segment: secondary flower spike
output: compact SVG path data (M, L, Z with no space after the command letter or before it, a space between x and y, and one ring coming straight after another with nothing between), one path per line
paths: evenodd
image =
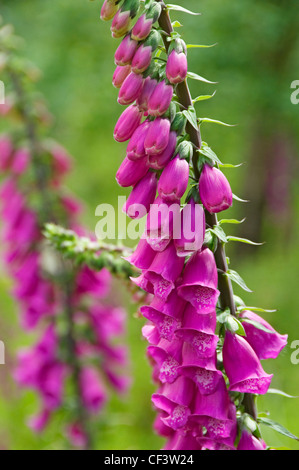
M264 371L260 362L255 352L245 338L227 331L225 337L223 348L223 364L230 383L230 390L246 393L265 394L270 386L271 380L273 375L268 374Z

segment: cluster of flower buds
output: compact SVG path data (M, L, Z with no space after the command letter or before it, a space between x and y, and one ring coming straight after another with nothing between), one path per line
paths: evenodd
M155 430L167 439L166 449L178 450L223 449L265 449L265 443L245 427L241 429L236 418L242 407L242 394L263 394L267 392L272 376L264 372L259 359L276 357L286 343L286 336L281 336L252 312L244 311L238 320L244 324L244 337L217 322L217 314L220 309L217 268L213 252L205 242L205 212L215 214L231 207L233 198L229 183L223 173L207 159L202 160L199 179L189 192L184 205L183 197L188 189L190 169L194 147L186 130L186 114L177 109L177 100L173 99L177 84L182 84L187 76L187 48L183 41L176 36L170 40L166 59L160 59L162 43L159 31L153 27L162 11L160 2L147 2L132 30L129 22L137 13L137 1L125 1L120 9L114 4L113 37L124 36L115 54L116 69L113 78L113 85L119 89L118 103L128 106L115 125L114 138L119 142L129 141L125 158L116 175L118 185L133 188L123 209L130 218L146 217L146 230L135 251L127 260L140 271L140 276L131 281L152 296L150 304L139 309L148 322L142 332L150 344L147 351L153 367L153 378L160 386L151 399L158 413ZM113 3L106 0L102 12L102 19L111 19L113 13L105 15L107 5ZM126 18L122 24L119 18Z
M125 335L126 313L122 309L103 302L108 296L111 285L111 274L105 269L97 273L84 265L78 269L70 266L66 267L58 255L47 246L43 238L42 220L44 215L63 221L78 233L87 235L86 230L78 223L78 214L81 205L73 196L69 196L63 188L63 177L71 168L71 159L60 145L46 142L41 153L38 170L47 175L47 185L42 188L47 194L43 195L36 179L36 163L31 151L12 136L2 135L0 139L0 168L5 178L0 188L3 252L7 268L14 281L13 296L17 301L20 309L22 327L26 330L38 329L42 331L42 338L33 346L20 352L14 378L21 386L35 390L40 397L41 411L30 420L30 425L37 433L44 429L54 412L61 408L68 409L68 397L71 385L76 404L71 415L67 417L66 432L72 445L86 447L88 442L86 423L81 421L82 415L90 417L99 413L109 397L109 387L120 393L124 392L129 384L129 378L120 373L128 364L126 347L117 343Z

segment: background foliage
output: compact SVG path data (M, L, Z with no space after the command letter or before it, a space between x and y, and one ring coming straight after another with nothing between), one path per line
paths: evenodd
M297 310L297 294L299 253L297 248L299 199L298 179L299 107L290 103L291 82L299 78L299 53L297 33L299 22L298 0L245 0L241 2L228 0L187 0L185 7L203 12L199 18L172 13L184 26L184 38L187 43L218 44L214 48L189 50L190 69L219 84L190 83L193 96L217 92L214 99L196 104L201 117L209 117L238 125L230 128L205 123L202 128L203 138L225 163L246 162L242 167L227 171L234 193L252 202L248 204L235 203L228 216L248 219L234 230L237 235L268 242L261 247L234 247L229 250L232 268L238 270L255 293L243 295L247 304L277 309L277 313L265 315L277 330L289 334L289 345L277 360L267 362L266 372L274 372L273 386L293 395L299 395L299 366L291 363L291 343L299 338L299 318ZM115 183L115 173L124 155L125 147L114 142L112 136L114 125L122 109L116 102L117 92L110 83L114 68L113 57L117 43L111 39L109 26L99 21L99 2L60 0L0 0L1 14L5 21L13 24L18 35L24 38L23 54L37 65L44 73L38 89L44 94L55 119L53 137L65 145L75 159L75 167L68 186L85 201L84 220L92 230L96 226L95 207L102 202L117 205L117 196L127 192ZM113 300L122 299L127 306L129 319L128 338L130 342L134 381L132 390L122 403L114 398L99 425L98 447L104 449L153 449L161 447L161 440L150 430L154 417L150 404L150 396L153 386L145 354L145 343L141 337L142 320L137 318L125 289L117 285L113 294ZM36 436L26 427L25 418L36 410L35 397L16 388L11 378L17 348L33 340L23 334L18 322L16 308L9 294L10 282L5 273L1 271L0 288L0 338L6 344L6 366L0 366L0 447L4 449L59 449L66 445L58 421L42 436ZM260 411L271 411L272 419L281 422L295 434L299 434L299 408L296 400L269 395L258 400ZM265 429L264 436L270 445L299 449L299 444Z

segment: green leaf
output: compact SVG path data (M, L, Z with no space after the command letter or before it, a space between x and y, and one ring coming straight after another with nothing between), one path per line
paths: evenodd
M257 246L262 245L265 243L260 243L254 242L250 240L243 238L232 236L227 236L227 239L230 241L235 241L248 244Z
M208 80L201 76L197 74L192 72L188 72L187 75L188 78L192 79L206 83L211 84L215 84L218 82L213 82Z
M247 200L245 200L238 197L237 195L233 194L233 199L237 201L245 203L250 202Z
M201 95L192 100L194 104L198 102L208 100L214 97L216 93L216 91L211 95Z
M241 224L247 219L245 218L241 220L240 221L236 219L222 219L218 221L219 225L226 224Z
M263 424L271 428L277 432L281 434L297 441L299 441L299 438L289 431L284 427L280 424L268 418L262 417L258 418L258 420L259 424Z
M269 388L267 393L274 394L289 398L299 398L299 396L293 396L286 393L280 390L279 389Z
M200 123L212 123L217 124L228 127L235 127L235 125L228 124L223 122L219 120L215 120L210 118L200 118Z
M187 49L194 48L211 48L216 46L217 44L216 42L215 44L209 45L202 45L192 44L188 44L186 45Z
M197 16L202 14L200 13L196 13L189 10L179 5L169 4L166 5L168 10L173 10L183 12L192 15Z
M188 110L184 110L183 113L183 114L187 119L194 129L198 130L197 116L194 107L190 106L189 106Z
M224 324L226 329L230 331L235 334L237 334L241 336L246 336L245 330L241 322L236 318L231 315L228 315Z
M248 288L245 282L242 278L237 272L232 270L228 270L225 274L226 275L234 282L239 285L242 289L248 292L254 292Z

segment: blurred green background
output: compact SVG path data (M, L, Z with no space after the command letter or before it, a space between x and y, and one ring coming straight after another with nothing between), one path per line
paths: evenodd
M181 31L187 43L218 44L214 48L189 50L190 70L218 83L214 86L194 81L190 85L193 96L217 92L214 99L196 104L200 116L221 120L237 126L229 128L207 123L202 126L203 138L225 163L245 163L242 167L227 171L234 193L249 200L248 204L236 203L226 216L247 219L243 225L232 229L231 233L267 243L260 248L236 246L229 248L231 267L240 273L254 293L245 295L236 287L236 293L242 295L247 304L277 309L277 313L264 315L280 333L289 333L289 345L277 360L264 363L265 370L275 374L271 385L293 395L299 395L299 366L291 363L291 343L299 338L299 318L296 292L299 280L298 222L299 204L298 166L299 124L299 106L291 103L291 83L299 77L299 53L298 42L299 12L297 0L189 0L183 2L185 7L201 12L203 16L195 17L173 11L172 18L180 20L184 27ZM74 171L68 181L69 187L85 202L84 220L91 230L96 226L95 207L102 202L117 205L117 196L129 193L116 185L115 173L124 156L125 146L113 142L113 128L122 108L116 103L117 93L111 83L114 66L113 57L118 41L111 39L109 24L100 22L100 3L86 0L0 0L0 12L5 21L13 24L18 35L24 38L23 54L42 70L43 75L39 85L55 118L52 136L67 148L75 159ZM26 427L26 419L37 410L36 396L18 389L11 378L16 351L20 346L31 343L33 337L25 336L18 323L16 307L9 293L11 287L9 279L2 273L0 281L0 338L6 344L6 366L0 366L0 448L5 449L59 449L65 446L61 415L42 436L36 436ZM97 441L98 449L158 449L164 444L151 430L154 415L150 403L150 396L154 388L145 354L146 343L141 338L142 320L137 318L124 288L115 286L128 309L129 324L128 331L134 381L130 393L121 401L115 396L99 423ZM280 422L294 433L299 435L299 411L298 400L269 395L259 399L259 411L270 411L272 419ZM269 445L299 449L298 443L263 428L263 435Z

